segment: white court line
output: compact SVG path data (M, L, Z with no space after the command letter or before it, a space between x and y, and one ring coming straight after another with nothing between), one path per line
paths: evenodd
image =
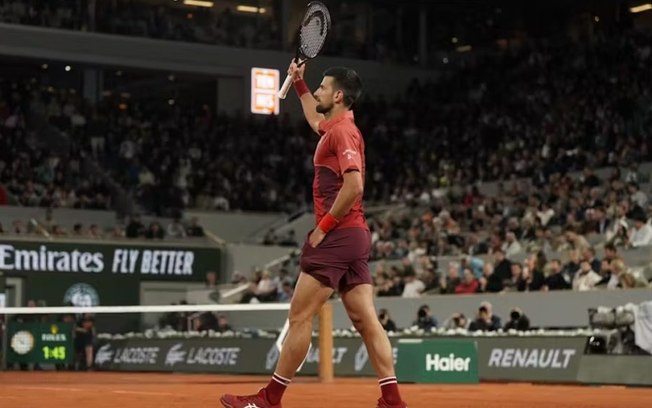
M39 390L58 391L82 391L81 389L75 388L52 387L31 386L12 386L11 388L19 389L34 390Z
M131 391L119 390L114 390L113 393L120 394L125 394L146 395L152 395L167 396L171 396L178 395L173 393L152 392Z

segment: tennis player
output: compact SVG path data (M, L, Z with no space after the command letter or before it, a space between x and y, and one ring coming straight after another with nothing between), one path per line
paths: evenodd
M308 351L311 338L313 318L336 289L340 292L342 301L353 324L362 337L368 351L372 365L378 377L382 396L378 400L377 408L403 408L407 406L401 399L394 369L391 344L377 316L373 301L372 282L368 266L371 246L370 232L365 218L362 199L365 173L364 140L354 121L352 107L362 92L362 83L356 72L350 68L337 67L326 70L321 83L313 96L303 78L305 65L298 67L294 61L288 70L301 103L305 117L311 127L320 137L314 157L315 172L313 186L314 211L317 225L309 234L304 244L300 263L301 271L289 309L289 330L275 371L268 385L256 394L245 396L223 395L221 401L226 408L280 408L283 395Z

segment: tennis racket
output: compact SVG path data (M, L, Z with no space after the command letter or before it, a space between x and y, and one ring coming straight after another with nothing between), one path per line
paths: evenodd
M315 58L320 52L326 40L327 35L331 27L331 17L328 9L321 1L313 1L308 4L306 12L300 26L295 62L300 66L308 60ZM285 99L292 83L292 78L289 74L278 93L279 99Z

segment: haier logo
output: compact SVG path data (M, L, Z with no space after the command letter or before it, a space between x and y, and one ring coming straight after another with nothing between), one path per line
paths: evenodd
M438 354L426 354L426 371L457 372L468 372L470 368L470 364L471 358L463 358L457 357L452 353L448 356L441 356Z

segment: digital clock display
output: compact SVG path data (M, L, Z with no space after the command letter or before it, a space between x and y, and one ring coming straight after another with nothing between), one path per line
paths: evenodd
M44 360L51 360L59 362L62 361L66 361L67 352L65 346L57 346L51 347L45 346L41 348L43 354L42 356Z

